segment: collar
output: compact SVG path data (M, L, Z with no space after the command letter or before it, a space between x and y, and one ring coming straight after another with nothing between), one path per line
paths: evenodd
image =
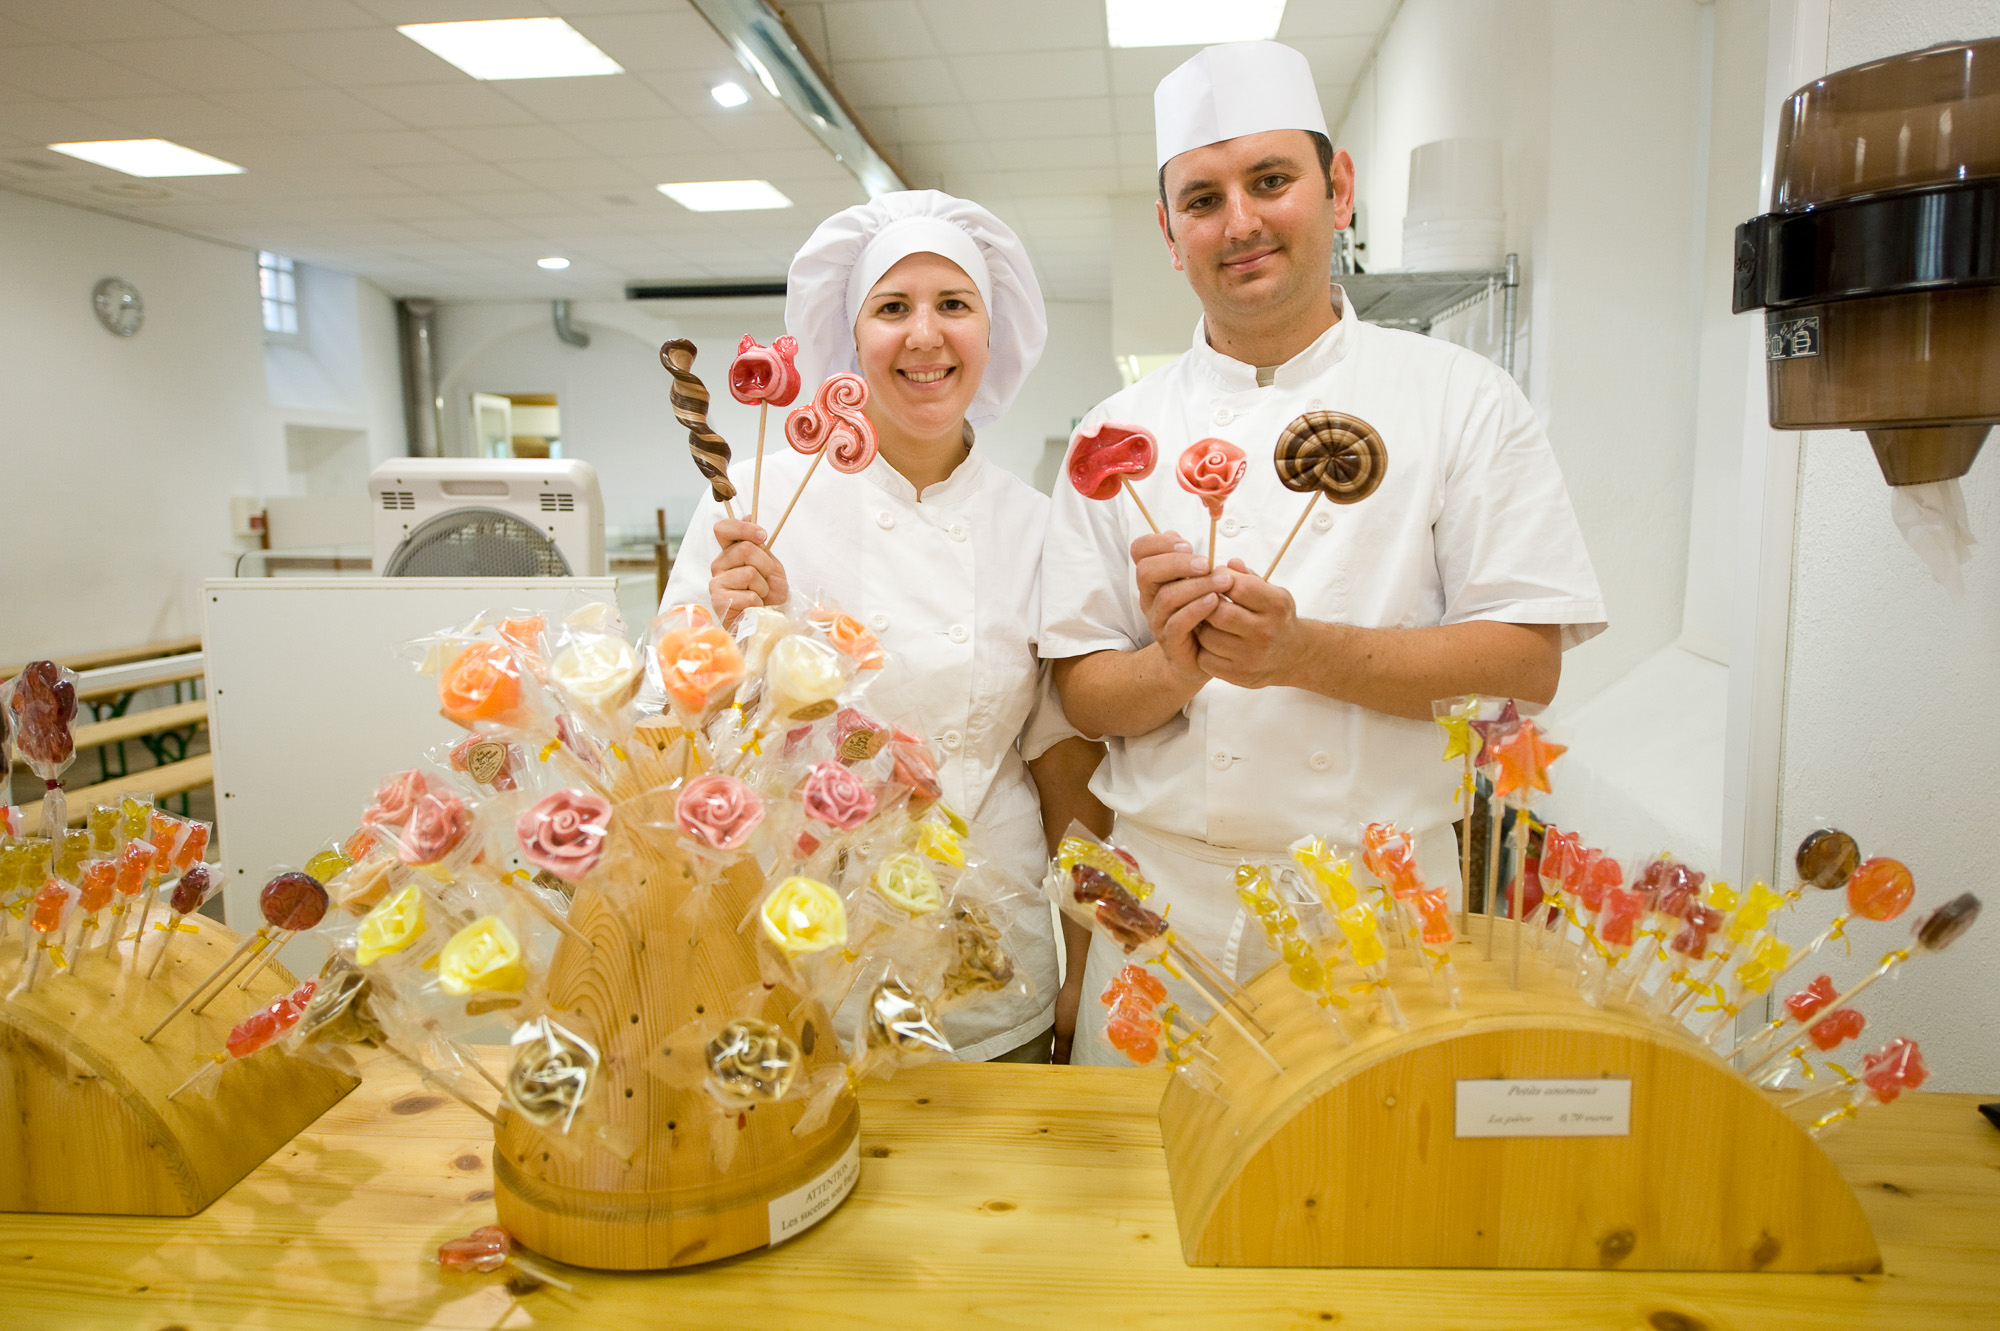
M1358 324L1343 289L1336 283L1331 289L1339 316L1334 325L1288 361L1277 367L1272 388L1297 389L1343 359L1350 349L1355 335L1351 330ZM1192 364L1225 393L1257 391L1257 368L1216 351L1207 341L1205 316L1195 327L1192 350Z
M986 465L976 443L966 457L946 479L928 487L920 498L914 485L878 453L863 473L863 477L885 493L911 504L943 505L958 502L972 495L979 489Z

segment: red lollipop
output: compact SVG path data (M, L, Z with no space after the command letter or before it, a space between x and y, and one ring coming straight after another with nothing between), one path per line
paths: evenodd
M1212 572L1215 564L1215 537L1225 500L1241 482L1247 470L1247 461L1242 449L1219 438L1207 438L1190 445L1182 454L1177 465L1177 478L1182 488L1201 499L1210 516L1209 567Z
M1900 1037L1864 1058L1862 1079L1876 1100L1885 1104L1891 1102L1904 1090L1919 1088L1927 1078L1927 1070L1916 1042Z
M761 468L768 408L772 405L787 407L794 401L801 386L801 378L794 364L797 347L796 339L781 335L768 347L761 346L747 333L740 341L738 354L729 371L729 385L732 396L740 403L758 405L760 409L753 476L753 493L750 521L757 522L761 489Z
M1847 887L1848 905L1854 913L1878 922L1894 919L1907 909L1914 897L1915 887L1912 873L1901 862L1885 857L1876 857L1863 862L1850 878Z
M1104 421L1074 440L1066 468L1071 485L1086 498L1107 502L1121 490L1128 494L1156 535L1160 531L1130 482L1149 477L1156 465L1157 442L1153 434L1139 427Z
M815 457L765 546L772 548L821 459L830 455L835 469L849 475L865 470L877 454L877 446L873 427L863 410L870 396L866 381L854 373L835 374L822 383L809 404L793 411L785 421L786 440L795 451Z

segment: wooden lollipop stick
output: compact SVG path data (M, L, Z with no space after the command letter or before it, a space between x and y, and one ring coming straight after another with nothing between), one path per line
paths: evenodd
M249 966L243 976L236 985L239 991L247 990L248 986L263 969L271 963L294 934L288 934L262 953L254 965Z
M1219 522L1219 512L1211 512L1211 519L1208 546L1208 572L1213 573L1216 563L1216 549L1217 529Z
M436 1087L463 1105L485 1118L496 1127L500 1125L497 1115L458 1091L447 1082L437 1077L432 1070L392 1044L384 1044L382 1048L418 1073L422 1081Z
M1464 831L1460 841L1461 877L1461 908L1459 914L1459 935L1464 938L1469 932L1470 865L1473 800L1476 787L1473 772L1473 755L1469 750L1465 755L1465 776L1462 788L1464 798L1463 825Z
M1299 532L1312 512L1320 497L1321 492L1315 491L1275 556L1263 575L1263 579L1268 582L1296 536Z
M1897 963L1906 958L1907 953L1892 953L1889 958L1876 970L1812 1015L1806 1023L1786 1021L1768 1027L1762 1032L1745 1040L1744 1045L1732 1050L1724 1057L1731 1057L1761 1037L1765 1038L1785 1026L1798 1025L1807 1029L1835 1013L1849 1007L1864 991L1891 971ZM1744 1074L1754 1083L1764 1071L1786 1054L1781 1041L1781 1045Z
M594 940L575 927L569 920L551 908L529 883L509 874L501 880L516 891L526 905L542 919L569 937L593 950L595 946Z
M760 404L758 428L753 469L753 491L750 520L753 525L758 521L761 487L761 475L765 436L766 421L768 413L769 400L761 400Z
M1523 932L1521 910L1525 889L1525 870L1528 845L1526 808L1524 802L1515 804L1514 864L1515 872L1513 891L1509 893L1508 916L1513 923L1512 972L1511 987L1518 990L1520 986L1521 942Z
M1149 511L1135 490L1128 484L1121 482L1120 487L1132 500L1146 521L1149 527L1155 535L1160 534L1160 530Z
M814 459L791 499L765 546L768 552L773 548L789 517L811 477L825 455L826 450L822 448L814 455Z
M1197 969L1205 979L1230 996L1247 1017L1261 1004L1202 954L1174 938L1169 945L1173 954L1191 969ZM1255 1024L1268 1037L1270 1033L1260 1022Z
M1495 796L1489 795L1489 831L1484 896L1484 907L1488 922L1483 959L1490 961L1493 954L1495 921L1495 896L1498 890L1500 844L1504 817L1504 806Z
M245 935L234 952L213 972L188 993L178 1005L141 1039L148 1043L173 1020L190 1006L215 979L225 971L255 944L261 944L266 941L265 930L261 929L254 934Z
M280 946L284 940L267 937L259 937L255 945L250 950L250 955L242 961L205 997L192 1010L192 1015L200 1015L211 1002L225 990L232 981L262 953L275 942Z

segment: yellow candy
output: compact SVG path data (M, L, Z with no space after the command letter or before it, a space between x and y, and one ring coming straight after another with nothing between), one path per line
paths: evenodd
M932 913L942 907L942 894L937 878L918 856L907 852L892 857L880 866L870 880L871 887L888 902L909 915L916 916Z
M938 862L962 868L966 865L966 856L958 834L946 825L926 820L918 825L916 848L922 854Z
M1772 890L1760 880L1752 884L1747 898L1728 926L1727 933L1732 941L1740 944L1753 934L1764 928L1772 911L1785 904L1786 898Z
M1358 900L1358 893L1351 880L1351 866L1347 860L1336 858L1320 838L1309 838L1291 847L1293 858L1307 870L1328 901L1330 908L1338 912L1353 907Z
M1757 946L1752 956L1737 969L1737 980L1747 991L1765 992L1779 972L1785 968L1790 956L1790 948L1774 937L1766 937Z
M56 875L65 881L74 882L80 874L83 861L91 852L91 835L86 829L68 829L63 834L61 855L55 860Z
M844 906L839 895L824 883L800 875L785 880L767 896L759 911L760 923L767 937L789 956L823 951L846 943L847 927Z
M100 805L91 809L87 816L87 823L92 840L92 850L100 854L109 854L117 849L117 831L121 816L117 807Z
M1282 954L1288 964L1290 980L1298 987L1310 993L1317 993L1324 988L1326 981L1324 966L1303 939L1295 935L1285 940Z
M518 940L504 921L489 915L469 925L447 942L438 959L439 983L447 992L460 996L483 990L519 990L525 985L527 977Z
M1336 922L1349 943L1355 964L1364 969L1385 959L1386 951L1378 936L1376 917L1373 911L1364 907L1354 906L1341 910L1336 917Z
M971 828L969 823L945 802L939 801L935 807L946 819L952 830L960 837L966 837L971 835Z
M335 849L325 849L309 858L304 871L324 885L352 866L352 861L340 851Z
M376 905L363 919L358 927L356 943L356 962L364 967L381 957L400 951L423 934L425 926L425 913L421 895L414 886L408 886Z
M1707 905L1720 912L1727 913L1735 910L1740 903L1741 898L1726 881L1716 880L1709 885L1706 893Z
M119 805L123 820L123 835L128 839L145 837L149 829L152 807L149 802L143 802L132 796L126 796Z
M1101 870L1142 901L1153 891L1151 883L1107 847L1099 843L1076 837L1066 837L1059 843L1057 855L1059 867L1066 873L1079 863Z

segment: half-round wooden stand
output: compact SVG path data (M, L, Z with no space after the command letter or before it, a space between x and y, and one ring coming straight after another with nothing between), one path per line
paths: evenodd
M170 956L151 980L143 978L166 934L152 929L136 966L131 942L120 942L110 954L88 952L72 974L55 974L44 957L34 989L0 1001L0 1211L182 1216L196 1214L357 1086L357 1079L270 1048L224 1067L210 1094L192 1087L169 1101L168 1095L200 1067L202 1056L222 1051L231 1026L296 986L297 981L275 962L241 991L231 985L199 1015L184 1012L149 1044L139 1039L235 949L240 937L212 920L196 916L199 933L180 933ZM0 973L10 991L20 968L26 928L15 922L0 949Z
M688 864L660 837L640 837L629 830L642 822L672 826L672 798L639 794L680 773L673 731L642 725L616 787L613 845L600 868L578 888L569 919L595 946L563 938L552 965L549 1002L601 1036L602 1071L590 1108L606 1126L605 1138L637 1147L629 1162L593 1141L554 1144L535 1126L504 1109L495 1150L496 1203L500 1221L523 1245L568 1264L605 1269L659 1269L712 1261L786 1239L831 1211L851 1187L858 1171L858 1111L851 1090L843 1089L828 1121L804 1136L792 1132L807 1107L799 1099L744 1112L729 1169L713 1164L710 1134L719 1109L704 1089L671 1087L648 1071L648 1061L676 1030L711 1014L756 1015L785 1029L806 1051L804 1075L840 1065L843 1056L825 1011L782 988L769 992L761 1013L731 1012L730 1004L759 980L754 936L738 928L765 887L754 865L739 866L717 883L703 930L691 935L680 908L695 884Z
M1390 952L1396 990L1410 1023L1407 1031L1378 1025L1345 1047L1277 965L1250 981L1259 1019L1276 1032L1267 1046L1287 1070L1281 1078L1222 1023L1211 1040L1226 1081L1227 1104L1173 1080L1159 1112L1185 1259L1191 1265L1554 1268L1820 1272L1879 1272L1879 1251L1856 1199L1813 1140L1720 1059L1691 1038L1622 1005L1595 1010L1532 952L1524 959L1522 989L1509 988L1509 924L1500 920L1493 963L1482 962L1485 923L1474 920L1473 937L1452 948L1464 995L1459 1010L1448 1009L1408 948ZM1613 1136L1464 1137L1457 1135L1457 1083L1492 1079L1629 1079L1629 1133Z

